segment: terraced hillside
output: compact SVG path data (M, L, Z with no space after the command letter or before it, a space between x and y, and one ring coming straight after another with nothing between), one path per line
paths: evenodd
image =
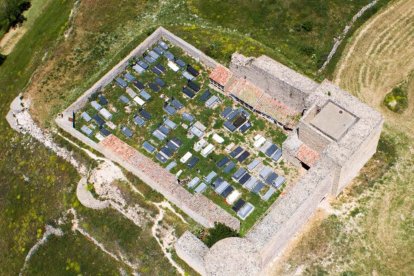
M353 93L364 101L381 110L390 122L390 123L404 127L403 130L414 134L414 121L412 117L414 109L414 91L411 84L408 89L412 91L408 94L409 105L407 110L400 115L387 110L383 104L384 97L388 93L401 82L405 80L410 81L410 75L414 68L414 0L406 0L404 1L396 1L377 16L371 20L361 29L356 34L345 51L338 67L334 75L334 81L343 88Z

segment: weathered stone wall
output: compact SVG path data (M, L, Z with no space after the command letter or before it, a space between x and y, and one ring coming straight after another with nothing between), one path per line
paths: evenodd
M174 45L179 47L185 52L196 60L207 66L210 69L212 69L219 65L215 60L211 58L195 47L167 30L161 27L158 29L156 29L161 31L162 37L169 41Z
M174 247L178 256L188 264L196 271L201 275L206 275L205 264L205 258L208 252L209 252L209 248L200 240L190 232L186 231L178 240L175 244Z
M357 176L359 172L365 164L376 152L382 128L383 122L381 122L374 130L366 140L356 149L354 153L345 164L340 164L343 166L338 173L339 179L335 181L331 191L332 195L336 196L340 194L345 187Z
M247 238L256 246L262 257L263 265L265 267L277 257L288 243L307 221L316 209L321 200L329 193L333 179L333 175L328 160L321 160L304 175L284 196L279 198L272 207L271 210L261 222L260 222L248 233Z
M237 54L233 54L230 69L235 76L246 79L265 91L268 94L279 101L282 102L297 112L302 112L305 107L305 100L308 95L308 93L296 87L280 78L280 75L276 75L266 70L266 68L257 66L262 64L260 59L248 58ZM282 71L287 70L291 70L282 65L275 62ZM311 84L310 91L314 87L316 87L316 83ZM289 71L289 75L294 73ZM295 77L300 74L296 73Z
M322 152L325 147L331 142L331 140L314 128L308 124L301 120L298 126L298 131L299 139L313 149L319 152Z

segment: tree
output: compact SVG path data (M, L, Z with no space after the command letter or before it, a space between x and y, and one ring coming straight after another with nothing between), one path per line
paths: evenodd
M215 243L223 239L231 237L239 237L239 233L231 228L222 223L217 223L216 221L214 228L210 229L207 236L205 237L204 242L208 247L212 247Z
M26 19L22 13L27 10L31 7L30 1L26 1L22 0L18 1L14 0L0 0L0 33L6 33L10 28L15 27L24 22Z

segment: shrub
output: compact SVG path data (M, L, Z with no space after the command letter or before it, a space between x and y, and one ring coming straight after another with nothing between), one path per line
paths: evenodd
M236 231L225 225L221 223L216 222L214 228L209 229L208 234L204 237L203 241L208 247L212 247L215 243L223 239L231 237L239 237L239 233Z
M6 59L8 57L6 55L0 54L0 65L2 65Z
M402 113L408 106L408 95L407 90L404 85L399 85L401 86L396 87L389 93L385 96L384 101L384 105L389 109L394 112L398 113Z

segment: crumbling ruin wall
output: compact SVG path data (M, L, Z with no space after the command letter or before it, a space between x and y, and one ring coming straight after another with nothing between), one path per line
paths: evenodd
M230 69L234 75L240 78L248 80L256 85L268 94L279 101L284 103L292 109L299 113L305 109L305 99L309 96L307 92L297 88L283 80L272 72L267 71L266 68L260 66L262 57L258 59L245 57L239 54L233 54L231 63L230 64ZM312 90L317 84L312 82L307 89ZM273 61L282 69L286 69L287 67Z

